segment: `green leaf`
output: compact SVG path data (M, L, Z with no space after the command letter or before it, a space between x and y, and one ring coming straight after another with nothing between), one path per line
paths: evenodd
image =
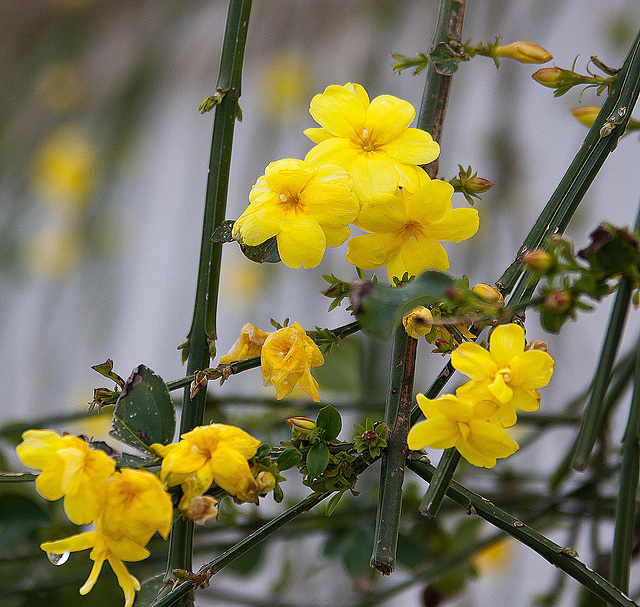
M277 460L278 471L283 471L291 468L297 465L302 459L302 455L297 449L293 447L289 447L282 452Z
M211 243L218 244L235 241L232 235L233 227L236 221L232 220L224 220L220 225L216 227L210 239Z
M139 365L133 371L126 383L121 394L116 403L112 420L112 429L110 435L142 451L151 452L148 446L154 443L169 444L173 438L175 431L176 418L175 409L166 384L162 379L150 369L143 365Z
M324 437L327 442L336 439L342 427L342 421L340 413L331 405L327 405L319 411L316 423L319 428L324 429Z
M257 263L278 263L281 259L278 251L276 238L273 237L258 245L254 246L240 245L243 254L249 259Z
M449 76L453 74L457 71L460 62L464 60L464 56L457 53L445 42L440 42L429 51L429 58L437 73L442 75Z
M329 517L333 514L341 499L344 494L344 490L336 493L332 496L327 504L326 511L326 516Z
M271 447L272 446L267 443L262 443L258 448L256 452L255 457L258 460L269 456L271 451Z
M353 283L351 290L351 302L361 327L364 332L381 339L390 339L395 329L401 322L403 315L418 305L428 305L440 303L447 299L446 290L456 285L456 280L447 274L435 271L425 271L410 283L401 287L391 287L379 285L369 282Z
M307 454L306 464L310 476L314 478L318 477L324 472L328 465L330 456L329 449L325 443L315 443L309 450Z

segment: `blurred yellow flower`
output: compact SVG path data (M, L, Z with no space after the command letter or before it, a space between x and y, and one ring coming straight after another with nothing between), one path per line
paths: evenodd
M309 64L299 52L287 51L280 51L267 58L266 63L261 71L262 77L262 91L261 95L262 107L266 110L268 119L286 119L293 110L306 104L310 87Z
M407 440L408 447L413 450L418 450L427 446L438 449L444 449L455 447L468 462L476 466L489 468L495 466L497 458L505 458L516 452L519 447L503 428L488 421L497 408L497 404L487 401L472 403L453 395L448 394L432 400L419 393L416 399L427 420L416 423L410 430Z
M456 394L462 398L476 400L492 400L500 406L493 419L506 427L514 426L516 419L516 407L525 411L538 410L540 397L537 389L548 384L553 373L554 361L550 355L540 350L525 350L525 334L523 328L514 323L497 326L490 335L490 351L474 343L466 342L462 344L452 353L451 362L455 369L472 379L457 389Z
M29 430L22 434L23 442L16 447L17 454L24 465L41 471L36 480L36 489L44 498L54 501L64 496L64 508L69 520L78 525L87 524L96 519L103 496L106 478L112 476L115 470L115 463L102 451L91 449L84 440L70 435L61 436L50 430Z
M348 243L347 261L363 269L375 269L385 265L390 282L395 278L400 279L406 273L413 277L428 269L446 271L449 266L449 258L440 241L460 242L471 237L477 232L479 224L478 211L467 208L453 209L451 200L454 190L448 182L428 179L425 174L423 184L414 192L407 189L390 194L377 195L362 206L356 225L371 233L351 238Z
M170 530L173 511L171 500L156 476L144 470L123 469L104 482L105 491L99 517L95 520L95 531L78 534L64 539L41 544L41 549L53 556L91 548L90 558L95 562L88 579L80 589L80 594L85 595L92 589L99 575L105 560L109 562L125 595L125 607L131 607L135 599L135 591L141 589L138 580L129 573L123 561L139 561L148 557L150 553L145 547L156 530L166 539Z
M86 203L94 188L97 176L98 153L96 145L80 129L70 126L63 126L52 132L42 143L35 156L33 167L33 185L44 201L51 206L74 209Z
M218 359L220 364L227 364L236 361L251 358L260 355L265 339L268 337L269 333L261 330L251 323L246 323L242 329L240 338L235 343L229 352Z
M187 510L193 498L204 494L214 482L229 494L243 501L255 502L259 494L255 479L247 461L255 455L260 442L239 428L221 424L212 424L207 426L200 426L182 435L178 443L166 446L156 443L151 446L159 456L163 458L160 477L169 487L181 485L183 496L179 504L180 510Z
M341 245L350 235L349 225L356 217L359 209L357 200L352 192L352 180L347 171L336 165L315 166L307 162L295 159L283 159L269 164L263 176L258 179L249 196L250 205L234 224L233 235L242 244L251 246L258 245L275 236L280 256L284 264L291 268L315 268L322 259L327 246L332 247Z
M52 279L64 277L76 267L81 259L83 250L83 240L81 235L68 227L62 226L57 223L50 223L30 235L25 243L24 257L27 268L35 274Z
M313 97L310 107L311 116L324 128L308 128L303 133L316 144L305 157L306 161L316 164L336 163L348 170L354 181L354 190L361 204L377 194L393 192L397 187L417 187L421 169L417 165L430 163L439 156L439 146L426 131L409 127L415 116L415 108L408 102L390 95L381 95L370 101L366 91L360 84L348 83L343 86L329 85L323 93Z
M262 374L264 385L273 385L276 389L278 400L291 393L296 384L315 401L319 402L318 384L311 374L311 368L324 364L324 358L320 350L297 321L293 324L271 333L264 343L261 355Z

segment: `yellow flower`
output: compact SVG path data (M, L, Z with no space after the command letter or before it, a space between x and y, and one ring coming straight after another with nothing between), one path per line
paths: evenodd
M499 57L506 57L511 58L523 63L545 63L553 59L553 55L539 45L526 41L518 41L505 46L498 46L495 50L495 55Z
M509 436L504 429L488 421L497 408L496 404L487 401L472 403L453 395L444 395L432 401L421 394L417 394L417 401L427 420L416 423L410 430L407 440L408 447L414 451L428 446L438 449L455 447L465 459L475 466L488 468L496 465L496 459L508 457L517 451L519 447Z
M265 340L270 333L261 330L251 323L246 323L242 329L240 338L235 343L229 352L220 358L219 361L222 364L227 364L236 361L251 358L260 355Z
M29 430L22 434L23 442L17 446L16 451L19 458L27 466L41 470L36 480L36 490L45 498L52 501L59 499L64 496L64 508L69 520L78 525L87 524L95 520L104 492L104 482L106 478L112 476L115 470L115 462L102 451L91 449L84 440L70 435L60 436L52 430Z
M150 553L145 546L156 530L166 539L169 533L172 519L172 506L170 497L164 490L157 477L146 471L124 469L105 481L105 493L99 517L95 522L96 530L79 534L63 539L41 544L41 549L50 554L62 554L91 548L90 558L95 562L87 580L80 589L80 594L85 595L92 589L99 575L105 560L109 562L125 595L125 607L132 607L135 597L135 591L141 589L137 579L129 573L123 561L139 561L148 557Z
M280 256L284 264L291 268L315 268L321 261L327 246L332 247L341 245L350 235L349 224L356 218L359 207L352 189L352 179L343 167L327 164L319 167L298 159L283 159L270 164L251 190L249 206L233 225L233 236L242 244L252 246L259 245L275 235Z
M161 478L169 487L181 485L183 496L179 504L180 510L188 510L192 498L204 494L214 482L229 494L243 501L255 502L259 493L248 462L255 454L261 442L239 428L221 424L213 424L206 426L200 426L182 435L180 443L164 446L157 443L151 446L163 459L161 470Z
M525 350L525 331L518 325L513 323L496 327L490 337L490 350L485 349L474 343L466 342L460 345L452 354L451 362L454 368L472 379L456 390L456 394L463 398L477 400L493 400L501 407L493 419L508 428L516 423L516 408L528 411L538 410L540 397L537 389L548 384L553 373L554 361L547 353L540 350Z
M360 84L348 83L343 86L329 85L323 93L313 97L310 107L311 116L324 128L310 128L303 132L316 144L305 157L306 161L319 164L333 163L338 164L348 170L354 181L354 190L361 204L377 194L392 192L398 187L417 187L421 170L417 165L430 163L439 156L439 146L426 131L409 127L415 116L415 108L408 102L390 95L380 95L370 102L366 90Z
M318 384L311 374L310 368L324 364L324 358L316 344L309 338L300 324L296 323L270 334L264 343L261 355L262 374L264 385L273 385L276 389L278 400L290 393L296 384L305 392L311 396L315 402L319 402Z
M429 309L423 306L418 306L403 316L402 322L406 332L412 338L419 339L431 331L433 324L433 316L429 310Z
M448 182L425 178L421 186L414 193L406 189L392 194L378 195L363 205L357 220L357 226L372 233L351 238L348 244L347 261L363 269L374 269L385 265L390 282L395 277L399 279L406 273L414 277L426 269L447 270L449 266L448 256L440 241L460 242L474 235L479 225L478 211L467 208L453 209L451 200L454 190Z

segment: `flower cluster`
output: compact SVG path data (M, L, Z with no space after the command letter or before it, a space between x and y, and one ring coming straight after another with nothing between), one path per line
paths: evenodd
M478 230L478 213L471 209L452 209L451 199L454 189L448 182L430 179L421 166L436 160L440 147L426 131L409 127L415 116L415 109L410 103L390 95L381 95L371 100L360 84L349 83L343 86L331 85L311 100L310 113L322 128L310 128L304 132L316 145L309 151L304 160L286 159L271 163L253 187L249 197L250 205L234 224L233 235L242 245L256 246L275 236L282 262L290 268L316 267L322 259L326 248L342 245L351 236L350 223L369 233L349 239L347 261L363 269L374 269L386 266L390 281L399 280L406 274L413 276L427 269L447 270L450 265L441 241L459 242L472 236Z
M224 364L260 355L263 381L265 386L271 385L275 387L278 400L292 392L296 385L319 403L318 383L311 374L311 368L324 364L324 358L319 348L307 334L299 323L295 322L291 325L283 327L272 333L267 333L249 323L244 326L240 337L229 352L219 359Z
M538 409L540 398L538 389L548 384L553 372L554 361L544 350L526 347L524 330L518 325L513 323L496 327L490 337L489 350L470 342L463 343L453 351L451 361L454 368L469 377L470 381L458 388L455 395L445 395L432 400L418 394L418 403L427 419L414 425L408 434L408 446L412 449L420 449L426 446L437 448L455 447L471 464L482 467L494 467L496 459L511 456L519 447L509 436L505 429L515 425L517 418L517 410L533 411Z
M136 590L140 588L138 580L129 573L123 561L140 561L150 555L145 546L157 530L166 539L170 530L173 510L171 500L156 476L144 470L123 469L116 471L114 462L104 452L92 449L82 439L68 435L62 436L51 430L29 430L23 434L23 441L17 448L17 453L23 464L42 471L36 481L36 489L45 499L56 500L64 496L64 506L69 519L76 524L94 524L94 530L51 542L44 542L40 547L50 555L59 555L91 548L90 558L95 562L87 581L79 590L83 595L89 592L96 582L104 562L108 561L125 595L125 607L133 605Z

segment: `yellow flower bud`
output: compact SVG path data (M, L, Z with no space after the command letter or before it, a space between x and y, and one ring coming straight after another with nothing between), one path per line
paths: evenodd
M565 70L554 66L554 67L541 68L532 74L532 78L544 86L551 88L556 88L566 83Z
M536 44L526 41L518 41L505 46L498 46L495 50L496 57L505 57L512 58L523 63L545 63L554 58L548 51Z
M544 303L544 307L551 312L558 313L563 313L568 311L571 306L572 301L571 294L564 290L550 293L545 299Z
M258 474L256 478L256 482L257 490L259 495L265 494L274 489L276 483L274 475L270 472L266 471L263 471Z
M487 284L483 283L479 283L472 288L472 291L477 295L483 299L489 302L497 302L502 305L504 301L502 294L493 287Z
M286 419L285 422L289 428L293 431L297 432L299 435L304 436L308 435L310 432L316 428L316 422L310 418L302 417L292 417Z
M541 274L546 274L553 266L553 259L547 252L541 249L535 249L525 253L523 257L523 263L526 270Z
M425 306L418 306L404 316L402 321L407 334L411 337L418 339L425 336L430 331L433 324L433 317L430 311Z
M486 179L481 177L472 177L467 179L465 183L465 189L469 192L474 194L478 194L483 193L489 190L493 185L493 183Z
M571 112L575 118L576 118L584 125L588 127L592 126L601 108L596 106L579 106L572 109Z

